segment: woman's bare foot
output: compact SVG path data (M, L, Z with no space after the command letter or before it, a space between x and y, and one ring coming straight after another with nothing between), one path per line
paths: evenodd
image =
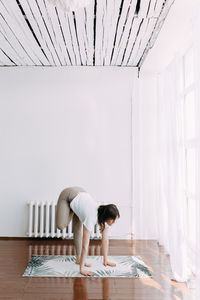
M86 270L82 270L79 272L83 275L88 276L92 276L95 274L93 272Z
M87 267L91 267L92 265L86 262L85 263L84 265Z
M90 265L89 263L85 262L84 266L89 267L91 267L91 263ZM77 264L80 264L80 261L78 260L77 259L75 263Z

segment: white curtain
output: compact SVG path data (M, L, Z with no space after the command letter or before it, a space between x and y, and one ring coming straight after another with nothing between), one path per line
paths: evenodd
M200 63L200 0L199 2L199 8L197 13L197 17L194 23L195 23L194 43L195 53L194 51L195 57L194 56L195 62L195 66L196 88L196 97L197 107L196 105L197 113L197 146L198 144L197 151L197 195L196 218L197 222L196 227L196 243L195 256L196 268L195 273L196 277L195 292L195 300L200 298L200 116Z
M184 103L183 98L180 93L180 73L183 61L184 50L176 55L174 59L162 73L157 76L157 85L154 81L154 76L141 72L138 84L138 92L133 92L133 175L134 227L135 237L145 239L157 239L160 245L163 245L165 250L170 256L170 260L172 272L171 278L180 282L186 282L190 283L195 273L196 279L196 296L195 300L200 299L200 12L194 24L195 32L193 38L195 53L194 61L195 69L195 82L196 121L197 134L195 144L195 150L197 154L196 167L196 181L197 185L196 200L196 223L196 245L191 247L188 236L188 205L186 197L186 164L184 132ZM191 266L191 248L193 257L193 266ZM155 93L154 85L158 88Z
M194 22L195 28L192 43L194 51L194 76L196 119L196 137L192 142L195 146L196 156L196 198L195 202L196 208L196 215L194 214L194 219L196 219L196 245L191 245L187 234L188 220L186 194L186 162L184 142L184 103L180 95L180 71L182 67L183 57L184 53L179 54L163 72L158 77L157 117L157 149L158 153L157 168L157 178L158 194L156 202L158 239L159 243L165 247L166 252L170 255L170 259L173 277L172 278L178 281L183 282L187 281L189 285L194 287L195 299L200 299L200 116L200 20L198 16ZM195 269L191 264L191 255L194 255ZM190 283L195 274L195 285L190 285Z
M157 171L158 188L157 207L157 217L158 239L159 243L165 247L166 252L170 254L170 258L173 275L172 279L179 281L187 281L190 277L191 273L187 266L187 257L186 228L186 202L184 190L185 173L184 166L185 166L184 159L184 148L182 147L183 135L182 116L181 112L182 108L182 104L179 98L178 91L178 66L179 62L176 58L158 78L158 91L157 114L157 118L158 122L157 126L158 130L157 135L158 148Z

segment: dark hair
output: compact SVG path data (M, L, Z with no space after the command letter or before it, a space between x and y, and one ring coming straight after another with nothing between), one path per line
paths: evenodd
M107 205L100 205L98 208L98 224L100 225L101 233L104 230L105 226L105 224L106 220L111 219L115 220L117 218L115 217L120 217L119 211L115 204L109 204Z

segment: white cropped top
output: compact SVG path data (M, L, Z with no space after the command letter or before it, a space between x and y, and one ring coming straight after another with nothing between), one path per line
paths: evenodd
M81 192L70 202L70 206L73 211L84 225L91 233L94 228L95 224L97 224L97 220L98 206L97 202L93 199L89 193L85 192ZM110 227L105 221L105 228Z

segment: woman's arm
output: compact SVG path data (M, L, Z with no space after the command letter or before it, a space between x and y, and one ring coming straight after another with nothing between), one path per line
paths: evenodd
M91 276L94 275L91 271L87 270L84 269L85 262L88 251L88 249L90 238L90 233L87 228L83 225L83 231L82 248L80 260L80 273L83 275Z
M114 263L108 262L107 259L109 244L108 236L108 232L109 228L105 228L102 233L102 249L103 259L103 263L106 267L106 265L113 266L113 267L117 265Z

